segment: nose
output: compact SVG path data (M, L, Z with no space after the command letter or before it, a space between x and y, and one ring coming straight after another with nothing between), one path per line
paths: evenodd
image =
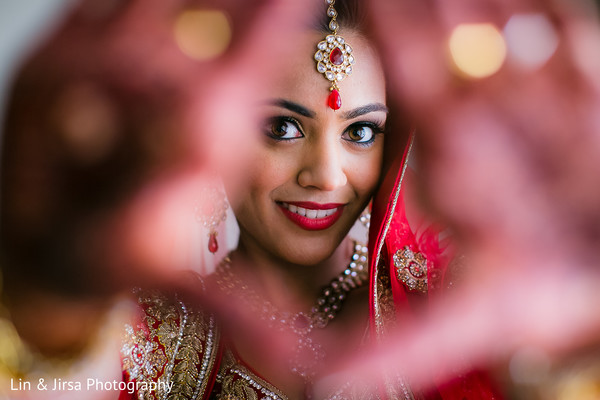
M306 147L306 153L304 154L302 166L298 174L297 181L300 186L308 188L314 188L325 191L332 191L347 184L347 178L344 167L344 159L342 145L334 140L320 140Z

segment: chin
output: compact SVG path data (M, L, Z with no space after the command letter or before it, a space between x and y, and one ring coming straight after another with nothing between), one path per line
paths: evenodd
M296 265L307 266L311 266L316 265L323 262L329 258L333 254L333 250L326 252L308 252L300 254L287 254L283 257L288 263Z
M309 266L318 264L326 260L332 256L343 239L343 235L339 240L319 238L314 238L301 240L297 240L292 244L284 245L278 248L278 257L289 263L298 265Z

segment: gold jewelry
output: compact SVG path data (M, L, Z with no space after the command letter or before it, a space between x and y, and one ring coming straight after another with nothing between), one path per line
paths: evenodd
M221 222L226 219L226 211L229 205L228 204L225 193L215 187L211 187L202 189L201 198L195 208L195 214L197 221L209 230L209 237L208 248L211 253L215 253L218 251L217 232L217 228Z
M326 79L331 82L330 93L328 100L328 106L335 111L341 108L342 103L338 85L339 82L352 73L353 68L352 65L356 62L352 51L352 47L347 43L343 37L337 34L339 27L337 20L337 12L334 7L335 0L325 0L328 5L327 14L331 19L329 27L332 33L326 36L325 39L317 44L317 51L314 55L314 58L317 63L317 71L323 74Z
M270 328L275 328L283 332L291 330L298 338L294 356L289 364L292 372L301 376L305 381L310 382L314 376L316 367L324 357L324 352L320 344L313 341L310 335L314 328L324 329L338 314L349 292L360 287L368 281L367 247L355 241L353 256L347 268L322 289L321 294L309 313L301 312L293 314L277 309L274 305L257 294L231 272L231 260L228 256L216 267L217 286L227 296L241 296L259 316L262 320L267 322Z
M396 268L396 273L398 280L408 287L409 291L418 291L424 293L428 292L428 262L426 257L421 253L412 251L409 246L405 246L402 250L397 250L393 256L393 261Z

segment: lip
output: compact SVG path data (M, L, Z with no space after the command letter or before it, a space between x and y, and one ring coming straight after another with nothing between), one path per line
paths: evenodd
M335 208L342 207L346 204L342 203L326 203L324 204L312 202L285 202L286 203L291 205L295 205L295 206L313 210L322 210L331 209ZM283 203L283 202L279 202L279 203Z
M277 204L285 216L301 228L310 231L324 230L334 225L341 216L342 215L345 204L339 203L328 203L324 204L311 202L277 202ZM332 214L324 216L320 218L312 218L298 214L297 212L291 211L288 207L289 205L312 211L325 210L335 210Z

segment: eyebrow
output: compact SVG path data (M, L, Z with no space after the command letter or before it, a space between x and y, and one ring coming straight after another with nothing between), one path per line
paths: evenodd
M381 111L387 114L389 110L383 103L371 103L346 112L343 114L343 118L347 120L353 119L369 113ZM283 99L275 99L270 103L273 105L284 108L303 116L310 118L315 118L317 113L297 103Z
M373 112L382 111L388 114L389 110L384 104L380 103L370 103L372 104L365 105L346 112L343 115L344 119L348 120Z
M315 118L316 113L301 105L297 103L287 100L281 99L277 99L271 102L273 105L281 107L289 110L303 116L310 118Z

